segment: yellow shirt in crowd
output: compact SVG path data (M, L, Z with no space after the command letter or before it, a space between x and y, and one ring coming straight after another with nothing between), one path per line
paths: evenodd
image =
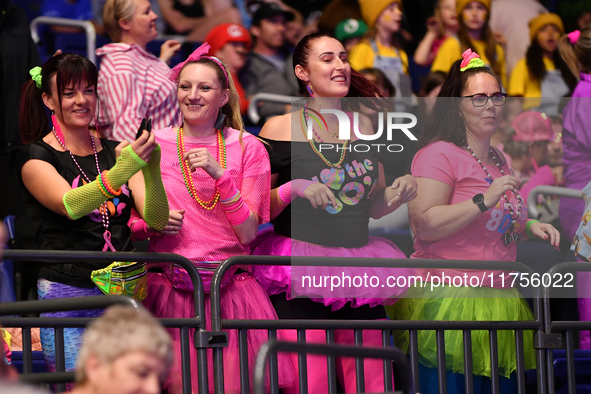
M441 46L435 58L431 68L431 72L439 71L448 72L455 61L456 61L462 58L462 53L459 40L454 37L449 37ZM501 73L500 77L504 86L507 86L506 70L504 52L500 45L496 45L497 62L500 64L500 69ZM482 41L476 40L471 40L474 46L473 51L479 54L481 59L486 65L490 65L490 62L486 56L485 51L486 44Z
M363 40L354 46L349 55L349 60L351 67L358 71L367 68L374 68L374 52L369 41ZM395 48L391 47L386 47L382 45L376 40L376 45L378 49L378 55L386 57L398 57L398 55ZM404 73L408 75L408 57L404 50L399 49L398 51L403 65Z
M510 81L508 88L508 94L511 96L536 97L542 97L541 87L541 83L530 77L525 58L518 61L511 74ZM547 71L552 71L556 70L554 62L550 59L544 57L543 59L544 65Z

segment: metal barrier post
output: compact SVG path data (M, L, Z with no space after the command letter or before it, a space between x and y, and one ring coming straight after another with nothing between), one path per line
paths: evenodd
M34 19L30 24L31 34L34 41L37 45L39 43L40 39L38 32L38 27L41 25L75 27L84 30L86 36L87 56L86 56L92 63L96 64L96 56L95 52L96 46L96 31L93 24L89 21L76 20L64 18L41 16Z
M6 250L4 254L5 258L15 261L42 261L58 264L83 260L93 262L116 261L133 261L153 263L169 262L179 265L186 270L192 281L194 289L193 293L195 318L183 319L158 319L166 327L181 328L181 342L186 346L189 342L188 328L195 328L194 344L197 354L199 385L199 392L203 394L208 393L207 348L220 345L215 341L220 339L214 333L206 331L204 322L205 316L205 307L203 286L198 272L194 265L187 259L177 254L154 253L116 252L60 251L30 250ZM29 301L22 303L0 304L0 315L38 313L59 310L96 309L105 307L105 302L121 303L120 298L130 300L125 297L116 296L83 297L82 302L78 304L72 299L60 299L37 301ZM72 327L83 327L94 319L86 318L1 318L2 322L8 326L20 323L29 327L55 327L57 322L57 328ZM28 371L32 371L32 360L30 352L30 331L23 331L23 345L29 352L23 352L25 367ZM190 363L183 366L183 376L190 378ZM190 379L188 384L183 383L183 392L187 394L192 393ZM186 362L189 353L185 347L185 353L181 355ZM139 305L135 300L124 302L132 302L135 306ZM184 321L179 325L178 320Z

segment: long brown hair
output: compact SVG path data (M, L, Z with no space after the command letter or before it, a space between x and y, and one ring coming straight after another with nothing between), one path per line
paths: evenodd
M536 37L535 37L526 53L526 64L530 77L539 83L541 83L547 72L543 59L544 55L543 50ZM569 88L571 92L575 87L577 83L577 78L571 71L569 67L562 58L558 50L553 52L553 61L556 67L561 73L563 79Z
M452 66L448 76L443 85L424 129L419 138L417 150L419 150L433 142L440 141L444 141L453 143L458 146L463 146L466 142L466 126L460 114L459 99L462 95L471 77L481 73L485 73L493 76L499 84L499 89L502 90L502 83L499 77L486 67L472 68L464 71L460 71L460 65L462 60L458 60Z
M41 75L42 79L40 89L33 80L27 81L22 87L19 117L19 128L22 141L27 145L45 136L48 131L49 120L47 115L48 111L42 99L42 93L52 96L52 76L56 76L55 80L60 112L63 92L68 86L77 85L82 82L95 88L95 95L98 76L98 72L95 65L83 56L77 54L69 53L54 56L47 60L42 67Z
M375 110L389 106L386 100L379 100L385 96L375 85L359 72L351 68L351 82L349 90L346 97L363 97L372 98L363 104ZM314 33L304 37L298 44L295 49L293 55L293 67L295 72L295 66L299 65L304 68L308 68L309 57L314 42L319 39L325 37L336 39L330 35L325 33ZM307 83L301 79L297 78L300 96L310 97L307 87ZM343 108L346 110L358 110L358 100L346 101L344 99Z

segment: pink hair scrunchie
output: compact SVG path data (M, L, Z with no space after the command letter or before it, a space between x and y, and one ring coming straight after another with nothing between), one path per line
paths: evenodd
M579 30L576 30L568 34L569 39L571 44L574 45L577 43L581 33Z

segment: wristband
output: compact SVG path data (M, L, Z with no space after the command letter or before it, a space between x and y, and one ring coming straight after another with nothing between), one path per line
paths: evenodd
M535 220L531 219L533 220L528 220L525 227L526 234L529 240L530 239L535 239L535 237L531 234L530 229L531 226L535 223L540 223L539 221Z
M250 208L245 204L239 191L236 187L227 169L222 176L216 182L216 187L220 196L220 200L219 200L227 218L233 227L245 222L250 216Z
M283 203L289 204L293 201L292 194L291 182L288 182L284 184L280 186L279 185L278 192L279 197Z
M291 187L298 197L304 198L304 193L308 186L309 186L315 183L315 182L309 180L303 179L296 179L291 181L292 184Z

